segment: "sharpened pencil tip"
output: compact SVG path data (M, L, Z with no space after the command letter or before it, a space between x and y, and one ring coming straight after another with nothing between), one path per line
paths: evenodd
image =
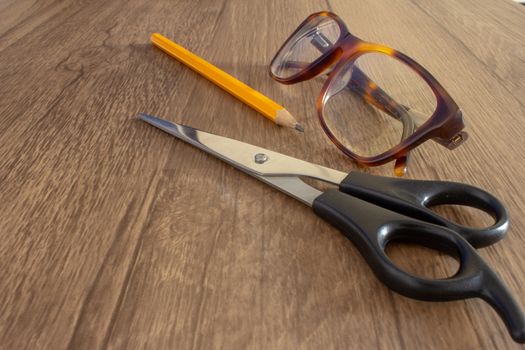
M301 132L304 132L304 130L303 126L302 126L298 123L295 124L295 129Z

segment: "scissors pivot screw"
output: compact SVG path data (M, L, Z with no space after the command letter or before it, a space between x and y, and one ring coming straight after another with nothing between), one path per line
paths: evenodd
M263 153L257 153L254 158L255 162L255 163L259 164L263 164L264 163L269 159L267 155Z

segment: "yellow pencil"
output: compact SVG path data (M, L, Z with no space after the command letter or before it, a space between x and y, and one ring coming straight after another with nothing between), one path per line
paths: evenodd
M267 118L279 125L292 128L302 132L304 129L288 111L282 106L245 84L223 71L160 34L154 33L151 37L151 41L154 45L214 83L262 114Z

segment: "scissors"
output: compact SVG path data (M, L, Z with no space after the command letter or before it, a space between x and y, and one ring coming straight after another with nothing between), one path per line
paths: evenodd
M511 336L516 342L525 343L525 316L505 285L496 274L477 253L474 247L483 247L494 243L503 238L507 230L509 221L505 207L492 195L476 187L452 182L412 180L382 177L356 172L346 173L308 162L239 141L205 132L145 114L139 114L140 119L222 160L313 208L314 212L327 222L338 229L354 243L379 280L395 292L414 299L429 301L445 301L480 297L492 306L504 322ZM437 250L457 258L461 266L456 274L444 279L428 279L412 275L397 267L389 258L385 252L386 245L393 240L411 242ZM495 222L492 226L482 229L463 226L452 222L427 208L443 204L465 205L483 210L494 217ZM303 182L299 177L308 177L337 185L339 189L329 189L323 192Z

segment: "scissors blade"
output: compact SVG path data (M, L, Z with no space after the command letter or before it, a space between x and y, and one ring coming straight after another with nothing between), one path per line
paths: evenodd
M338 185L347 175L346 173L310 163L256 146L232 139L208 133L186 126L141 113L138 118L220 159L272 186L311 206L314 199L322 193L318 190L304 183L298 176L307 176Z
M140 119L190 144L223 160L248 173L264 176L305 176L321 180L330 183L338 185L349 174L311 163L256 146L232 139L208 133L186 126L141 113L139 116Z

